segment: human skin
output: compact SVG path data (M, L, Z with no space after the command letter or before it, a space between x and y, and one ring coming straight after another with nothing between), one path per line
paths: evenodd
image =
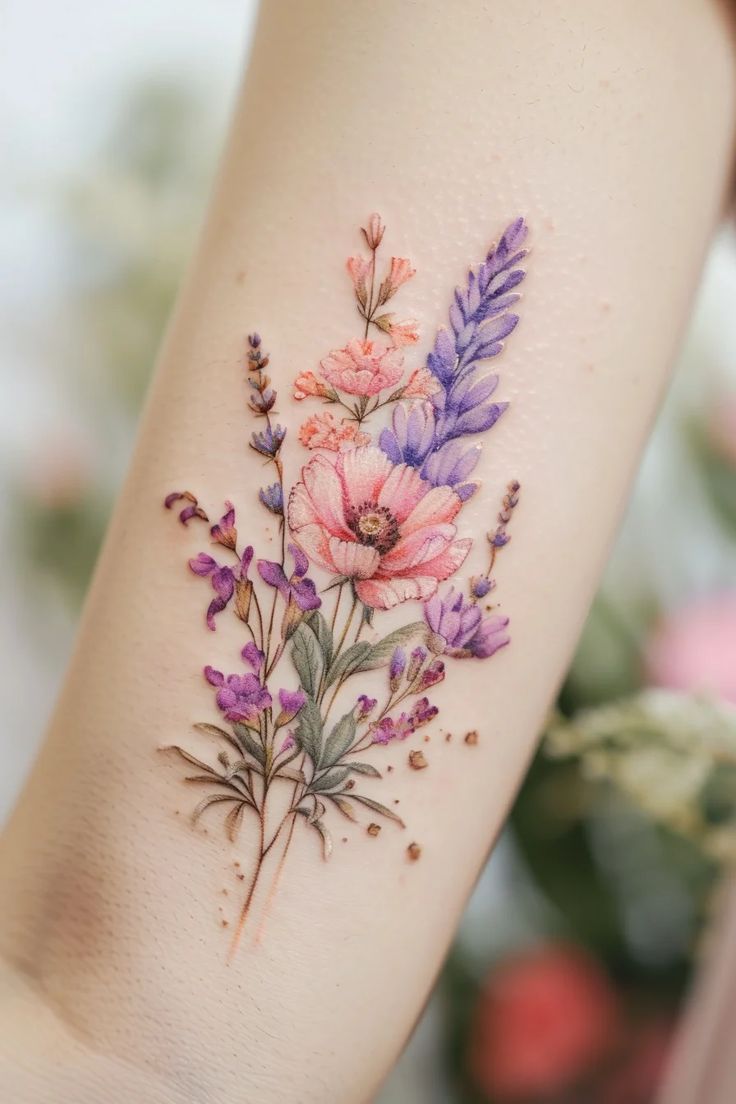
M462 4L270 0L265 6L204 231L163 345L129 477L121 493L45 748L2 842L0 944L7 965L0 1045L5 1098L30 1103L108 1101L232 1101L358 1104L371 1098L396 1058L431 986L472 885L507 812L585 617L683 327L707 243L721 211L732 151L735 93L730 25L717 4L600 0ZM185 823L191 803L176 767L159 752L213 713L212 690L200 676L205 662L228 669L237 638L226 626L209 635L202 617L202 591L184 565L206 543L161 508L166 493L188 487L209 503L234 500L249 541L264 544L273 533L252 502L263 473L248 448L243 381L244 337L252 329L267 335L280 420L295 436L306 410L289 397L292 380L354 331L354 316L342 265L360 246L356 228L376 209L388 223L393 252L416 265L410 300L426 352L456 286L513 217L524 215L531 233L520 325L502 356L500 396L511 405L484 448L478 471L482 489L463 508L463 528L481 545L509 477L520 479L523 494L497 576L512 642L486 663L461 659L433 696L455 734L478 730L477 746L434 739L426 772L408 772L401 750L392 783L412 836L356 834L324 864L312 833L295 832L285 876L260 941L246 935L230 957L217 903L239 891L230 873L235 851L212 821L206 835ZM406 862L407 839L421 840L421 860ZM300 460L285 455L287 484L298 478Z

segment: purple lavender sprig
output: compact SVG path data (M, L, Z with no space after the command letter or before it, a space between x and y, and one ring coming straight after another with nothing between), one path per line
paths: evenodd
M394 463L404 462L418 469L431 484L452 486L463 500L473 494L478 485L468 479L479 458L478 445L467 446L459 439L490 430L509 405L493 399L498 383L498 374L486 372L481 363L498 355L519 321L518 316L509 309L520 297L516 289L526 274L519 264L527 254L521 247L528 231L522 217L509 226L478 268L469 272L467 286L456 289L449 317L450 326L439 329L432 352L427 357L427 368L441 386L429 401L395 409L391 428L382 432L379 445Z

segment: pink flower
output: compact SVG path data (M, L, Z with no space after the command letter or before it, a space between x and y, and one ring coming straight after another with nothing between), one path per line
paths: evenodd
M386 303L398 290L404 284L415 274L415 270L408 259L392 257L388 274L382 282L379 292L379 303Z
M456 539L456 528L452 523L461 506L461 499L447 486L432 487L408 464L393 464L377 447L365 446L328 456L319 452L302 470L302 480L292 489L288 510L289 525L295 540L312 559L333 573L352 578L358 597L368 606L387 609L410 599L427 599L435 593L439 581L449 578L463 564L472 542L468 539Z
M655 685L688 692L709 691L736 705L736 590L699 600L663 620L646 647L646 669L649 680Z
M298 401L308 397L334 397L333 393L310 371L303 371L296 379L294 385L294 396Z
M388 322L387 331L394 345L398 347L417 343L419 339L418 326L414 320L407 320L399 322L393 322L392 320Z
M440 389L439 381L429 371L426 367L421 367L414 370L411 374L407 382L402 390L402 396L409 398L429 398Z
M298 434L301 444L310 449L322 448L332 451L339 451L346 448L368 444L371 438L367 433L360 432L356 423L344 418L339 424L330 411L310 416L301 426Z
M622 1015L618 996L598 963L578 948L551 945L504 962L489 976L475 1013L470 1043L469 1066L479 1088L492 1100L568 1099L568 1091L606 1059L619 1040L622 1027Z
M356 296L360 304L365 307L367 303L368 294L367 289L368 280L371 270L371 262L360 256L350 256L347 261L347 269L353 284Z
M369 218L367 226L362 229L368 247L372 250L376 250L381 243L385 232L385 227L379 214L373 213Z
M385 388L392 386L398 381L402 373L403 363L403 356L397 349L383 346L369 340L353 340L342 349L331 353L321 361L320 367L325 380L336 388L350 394L366 397L375 395Z

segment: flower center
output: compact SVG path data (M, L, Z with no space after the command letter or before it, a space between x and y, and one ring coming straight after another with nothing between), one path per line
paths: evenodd
M357 507L350 507L346 512L346 519L348 525L355 535L359 543L373 547L382 555L393 549L400 536L397 520L387 508L372 502L365 502Z

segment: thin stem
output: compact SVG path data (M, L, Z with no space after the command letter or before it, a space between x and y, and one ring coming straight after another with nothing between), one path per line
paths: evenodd
M252 876L247 895L244 902L230 948L228 958L228 962L232 960L238 948L249 914L251 906L262 868L264 857L264 837L265 827L263 811L261 811L260 822L260 854Z

